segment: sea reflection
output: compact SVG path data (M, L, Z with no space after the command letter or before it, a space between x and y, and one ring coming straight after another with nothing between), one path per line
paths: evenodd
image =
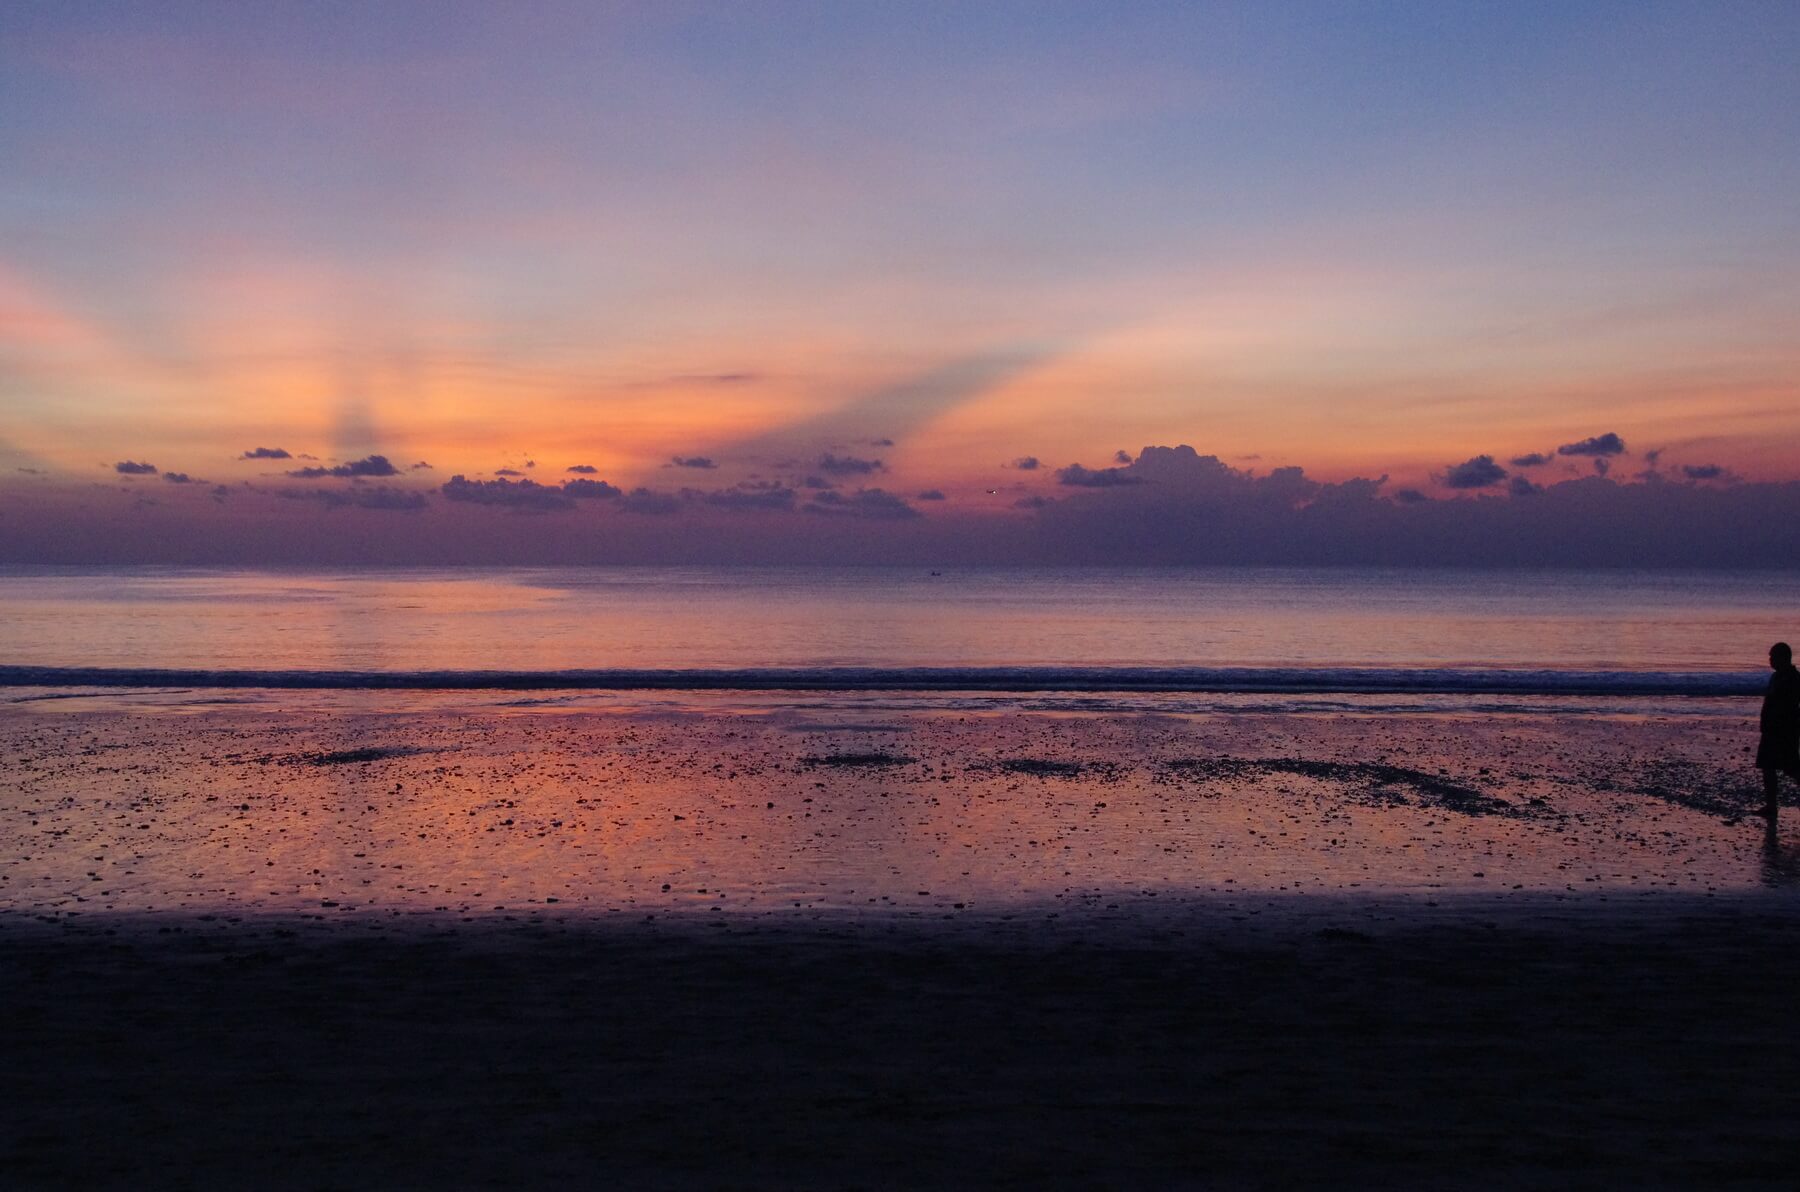
M265 669L417 670L817 666L1349 666L1687 670L1739 669L1787 631L1790 611L1800 600L1800 574L1515 572L1355 569L952 569L939 574L923 568L520 568L268 572L219 569L59 569L0 567L0 634L13 665Z

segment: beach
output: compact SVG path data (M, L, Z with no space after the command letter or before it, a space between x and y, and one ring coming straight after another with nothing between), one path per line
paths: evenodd
M1474 709L1454 701L1116 698L694 696L70 691L10 702L0 716L8 756L0 846L0 1009L9 1021L2 1158L15 1186L778 1186L1439 1184L1540 1187L1544 1182L1775 1186L1789 1182L1800 1093L1800 1040L1787 1024L1800 967L1800 824L1768 833L1746 810L1745 727L1730 701L1525 700Z
M1097 921L1083 929L1017 922L603 925L581 920L440 925L152 919L53 927L7 918L0 992L9 1022L4 1163L12 1187L1111 1186L1789 1186L1800 1054L1790 1022L1800 918L1746 901L1683 901L1650 907L1456 905L1269 910L1247 922L1220 915Z

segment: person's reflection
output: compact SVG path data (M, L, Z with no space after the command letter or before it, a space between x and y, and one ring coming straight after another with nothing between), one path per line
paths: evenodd
M1770 887L1787 887L1800 886L1800 837L1783 841L1775 820L1771 819L1767 824L1763 840L1762 861L1762 876L1763 884Z

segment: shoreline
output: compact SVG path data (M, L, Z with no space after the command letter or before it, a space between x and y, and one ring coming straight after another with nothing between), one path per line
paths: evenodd
M224 690L321 691L517 692L863 693L1006 694L1283 694L1661 697L1675 699L1751 698L1761 693L1764 677L1748 671L1557 669L1529 666L1491 668L1396 666L1081 666L1050 664L1034 666L866 666L630 668L507 670L293 670L0 665L0 690L81 688L139 690L174 687Z

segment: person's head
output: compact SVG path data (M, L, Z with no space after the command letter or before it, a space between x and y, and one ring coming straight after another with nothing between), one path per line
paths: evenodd
M1778 669L1786 668L1792 665L1792 650L1787 642L1777 642L1769 649L1769 660L1772 667Z

